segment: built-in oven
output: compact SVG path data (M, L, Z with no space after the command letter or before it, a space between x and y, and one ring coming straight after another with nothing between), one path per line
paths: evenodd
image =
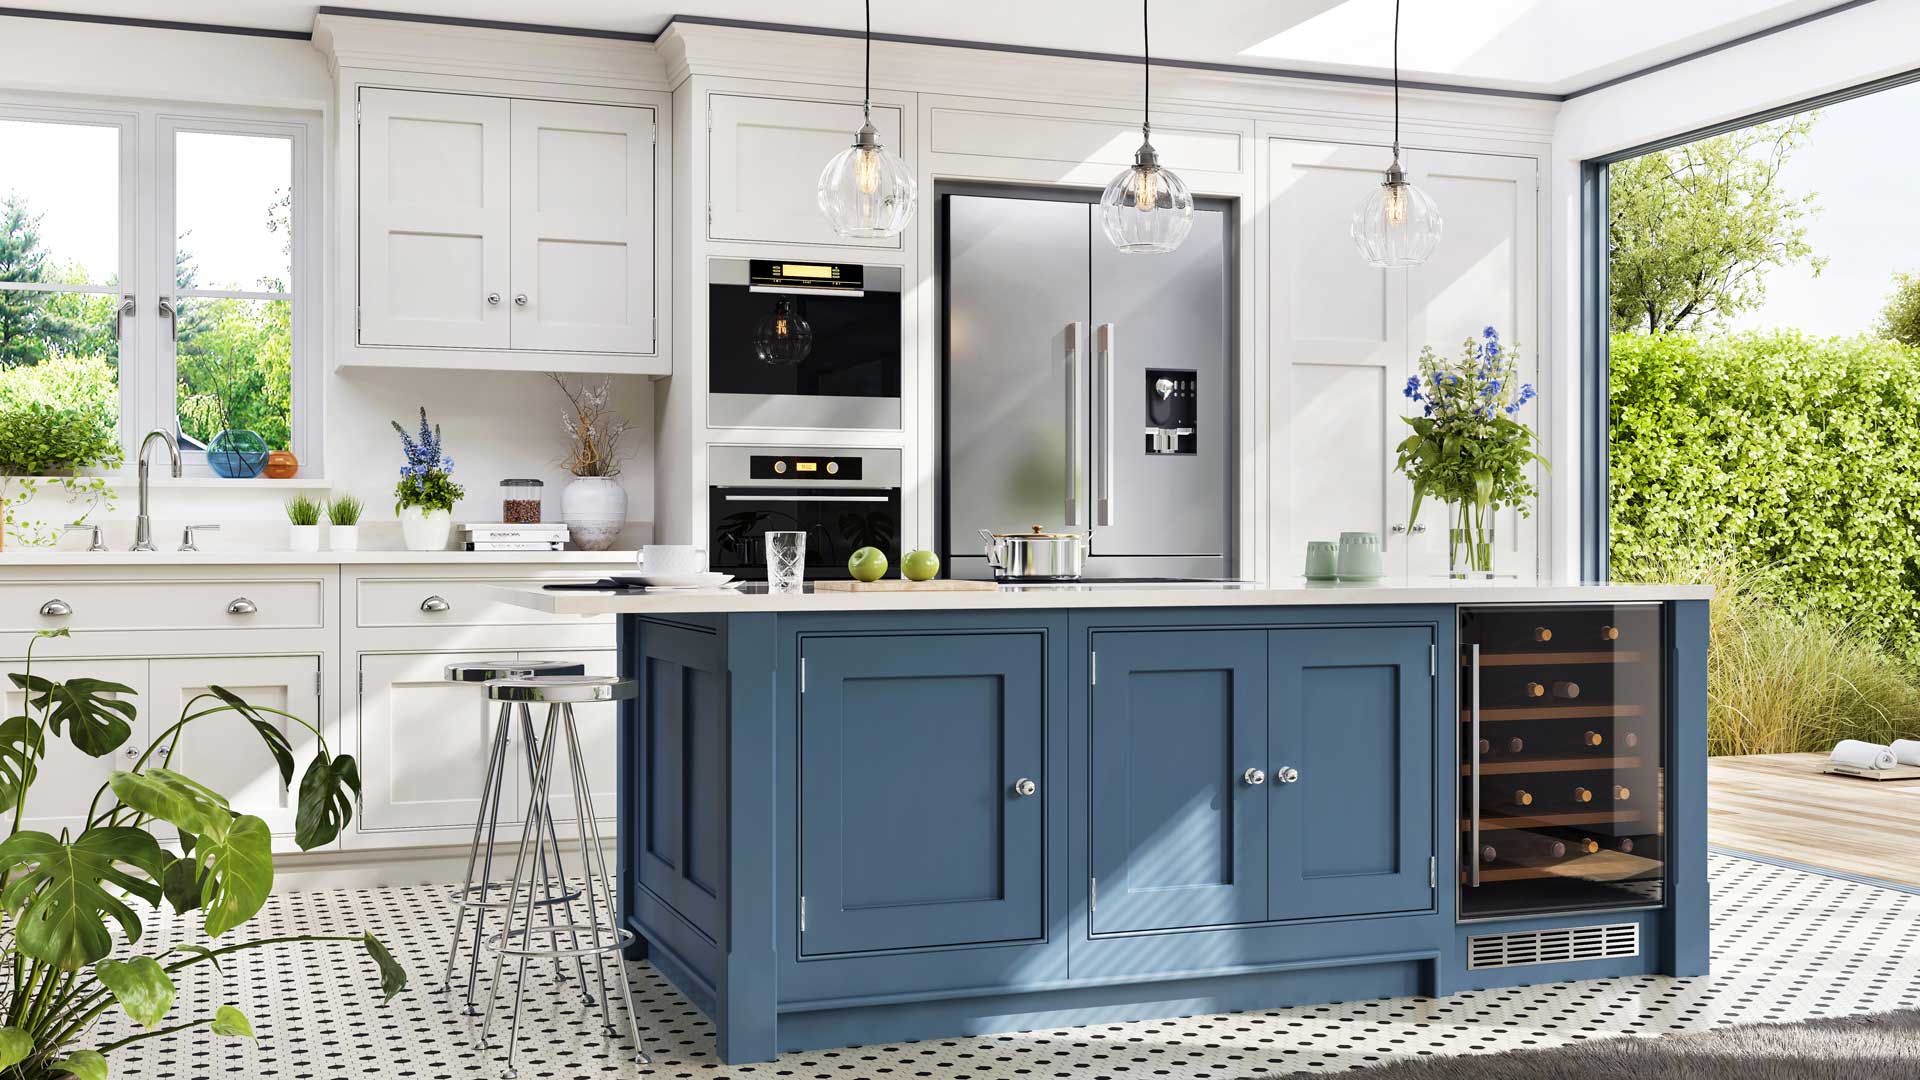
M885 552L891 566L900 565L901 455L898 449L800 448L732 446L712 446L709 451L709 568L750 581L764 581L767 570L765 533L795 530L806 534L805 573L808 580L849 579L848 557L862 547L873 546Z
M709 261L708 418L709 426L897 430L901 425L901 270L897 267L755 259L713 259Z

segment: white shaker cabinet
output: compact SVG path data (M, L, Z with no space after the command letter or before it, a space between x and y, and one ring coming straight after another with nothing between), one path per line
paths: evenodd
M857 248L901 249L903 237L861 239L838 236L817 206L817 183L820 172L833 157L849 147L863 122L860 104L716 93L708 97L709 153L707 173L708 237L715 240L750 241ZM882 144L909 162L914 154L903 140L904 108L875 104L870 113Z
M364 653L359 656L359 740L355 751L361 764L363 785L359 831L391 833L472 825L478 815L497 709L488 707L478 686L447 683L443 674L448 664L502 659L500 652L440 652L387 654ZM520 803L524 768L517 739L509 746L516 756L505 778L504 805L516 808ZM518 820L517 811L502 820Z
M89 805L114 770L128 768L149 745L149 733L165 727L150 728L151 706L146 694L148 665L144 660L35 660L30 673L55 682L87 677L131 687L137 712L128 741L119 749L103 757L92 757L77 749L65 724L59 734L47 730L45 753L28 793L22 827L56 835L67 829L75 836L85 827ZM14 661L0 668L0 681L6 686L3 697L6 717L25 715L27 694L7 676L27 673L27 665ZM0 826L11 826L12 806L0 814ZM111 793L100 801L111 803Z

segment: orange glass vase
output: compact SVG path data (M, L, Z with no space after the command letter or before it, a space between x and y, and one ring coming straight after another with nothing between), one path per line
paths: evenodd
M276 450L269 454L264 471L266 477L276 479L285 479L295 477L299 464L295 455L288 451Z

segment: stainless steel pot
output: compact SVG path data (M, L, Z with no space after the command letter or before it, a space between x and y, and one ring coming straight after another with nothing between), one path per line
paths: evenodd
M979 531L984 542L987 561L998 577L1010 579L1076 580L1082 576L1089 550L1090 533L1046 532L1042 526L1035 525L1026 533L997 534L984 529Z

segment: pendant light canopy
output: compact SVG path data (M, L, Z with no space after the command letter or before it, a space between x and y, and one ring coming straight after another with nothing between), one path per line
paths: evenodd
M820 173L816 201L838 235L850 238L882 238L896 236L912 221L916 202L916 186L912 173L900 159L882 146L870 116L871 78L871 0L866 3L866 67L863 114L866 119L850 147L833 158Z
M1100 220L1104 233L1120 252L1148 254L1169 252L1179 247L1192 228L1193 201L1188 187L1176 174L1161 166L1150 140L1150 52L1147 0L1143 0L1143 141L1135 155L1133 166L1116 176L1105 188L1100 201Z
M1422 264L1436 248L1442 233L1442 219L1432 198L1408 181L1399 161L1399 88L1398 51L1400 2L1395 0L1393 53L1394 117L1393 160L1381 183L1356 210L1351 223L1350 233L1367 264L1380 268L1404 268Z

